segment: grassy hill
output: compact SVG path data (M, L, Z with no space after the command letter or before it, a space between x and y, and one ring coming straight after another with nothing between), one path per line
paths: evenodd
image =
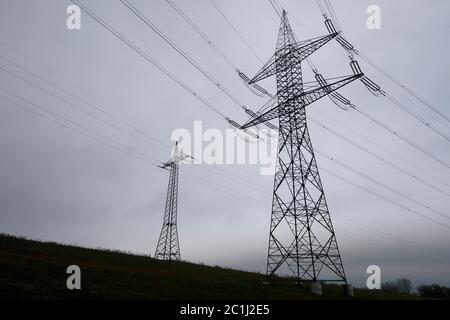
M345 299L342 287L329 285L323 287L323 297L317 297L310 294L307 286L300 288L293 285L293 280L276 278L270 286L263 285L264 275L183 262L177 263L168 263L147 257L104 250L96 250L43 242L33 241L0 234L0 298L64 299L230 299ZM66 285L66 267L74 264L81 267L81 290L67 290ZM355 299L409 299L414 297L396 295L359 289L355 289Z

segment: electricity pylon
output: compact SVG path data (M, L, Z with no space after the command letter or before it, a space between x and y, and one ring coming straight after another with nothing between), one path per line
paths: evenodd
M189 157L178 150L178 142L177 142L170 160L162 165L161 168L170 171L168 187L166 199L165 210L162 228L155 254L155 259L168 260L175 260L179 261L181 259L177 225L177 212L178 190L178 185L179 163Z
M282 267L288 272L292 272L298 283L305 281L326 281L347 282L325 196L308 130L306 116L306 107L316 101L332 93L336 90L363 76L362 72L330 83L321 81L312 89L305 91L303 85L301 62L309 57L314 52L338 35L337 33L301 42L296 41L285 11L283 11L275 55L271 58L249 83L252 84L275 75L277 82L277 105L269 110L258 114L240 128L246 129L275 119L279 120L279 134L277 168L275 175L266 275L268 279Z

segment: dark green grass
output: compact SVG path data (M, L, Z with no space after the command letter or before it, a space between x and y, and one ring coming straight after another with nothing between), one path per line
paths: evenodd
M276 278L270 286L263 285L264 276L260 274L240 271L217 267L212 267L184 262L176 263L167 263L147 257L105 250L96 250L58 244L34 241L4 235L0 235L0 298L45 299L209 299L213 300L221 299L347 299L339 286L328 285L323 287L323 296L319 298L310 294L308 287L296 287L291 279ZM355 299L409 299L413 297L359 289L355 289ZM67 277L66 268L74 264L81 267L81 290L68 290L66 286Z

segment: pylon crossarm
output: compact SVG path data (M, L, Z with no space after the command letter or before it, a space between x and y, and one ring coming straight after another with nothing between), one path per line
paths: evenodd
M319 87L303 93L300 96L305 106L309 105L326 96L347 85L357 79L362 77L365 74L359 74L351 76L346 78L324 86Z
M279 110L284 109L283 106L291 102L296 99L302 99L302 107L305 107L330 94L350 83L359 78L363 76L363 74L357 74L359 75L354 75L327 85L319 87L295 96L287 100L283 103L274 107L262 114L250 120L241 127L242 130L267 122L276 118L279 116ZM297 111L293 109L294 110L288 111L291 113Z
M255 118L250 120L245 124L241 127L241 130L244 130L272 120L278 118L279 112L279 107L277 104L277 106L262 114Z
M276 52L249 83L250 85L265 79L276 74L275 73L284 71L279 69L279 65L283 65L285 70L292 67L292 63L298 63L304 60L339 34L340 33L334 33L325 36L291 44L288 44ZM285 61L290 59L293 62L288 64L284 63L280 64L280 61Z

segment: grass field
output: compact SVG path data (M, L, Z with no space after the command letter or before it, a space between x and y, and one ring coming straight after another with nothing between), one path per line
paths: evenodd
M302 299L351 299L344 297L342 287L331 285L323 286L323 297L317 297L310 294L308 287L296 287L292 280L277 278L268 286L262 284L264 276L260 274L182 262L178 263L167 263L146 257L104 250L95 250L57 244L33 241L0 234L0 298L51 299L206 299L210 300L223 299L281 299L285 300ZM418 298L411 296L404 296L360 289L355 289L355 299L405 299ZM68 290L66 286L66 267L75 264L81 268L81 290Z

